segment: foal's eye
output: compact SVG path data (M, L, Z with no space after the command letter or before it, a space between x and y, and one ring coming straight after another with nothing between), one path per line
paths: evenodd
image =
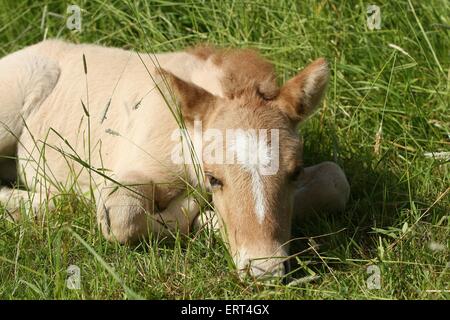
M207 172L206 176L209 182L209 183L213 189L217 188L221 188L223 185L222 181L218 179L212 175L208 173Z

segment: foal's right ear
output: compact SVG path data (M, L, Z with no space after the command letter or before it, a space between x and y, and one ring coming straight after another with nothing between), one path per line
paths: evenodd
M165 79L172 90L176 98L180 105L182 115L185 120L192 121L199 119L203 119L206 114L214 107L217 98L213 95L205 90L194 84L183 80L171 73L163 69L158 69L160 75Z

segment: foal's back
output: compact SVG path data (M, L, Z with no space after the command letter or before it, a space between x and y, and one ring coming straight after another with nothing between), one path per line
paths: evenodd
M159 64L175 64L178 53L157 55L145 54L114 48L108 48L95 45L71 44L56 40L48 40L24 49L0 60L0 69L19 70L19 72L1 72L3 83L14 83L7 92L0 92L1 99L7 102L0 103L0 121L8 122L8 127L13 129L13 134L5 128L0 129L0 135L7 137L0 146L0 155L11 156L18 146L17 155L20 160L18 165L22 176L30 186L38 170L43 170L42 161L42 151L45 144L45 159L48 166L46 175L60 182L66 181L70 171L76 173L78 183L84 186L88 185L90 175L87 170L81 170L87 163L95 168L105 168L114 173L127 162L122 159L143 158L142 149L153 155L146 160L148 167L156 167L168 162L170 154L167 149L170 135L177 125L170 111L156 86L155 81L161 83L155 72L155 66ZM26 79L34 76L36 80L30 84ZM31 99L28 106L22 105L33 96L38 96ZM75 162L72 158L73 154L78 158Z

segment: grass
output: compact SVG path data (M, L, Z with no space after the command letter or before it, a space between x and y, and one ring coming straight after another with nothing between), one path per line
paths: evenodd
M0 218L0 299L103 299L142 298L312 299L450 299L450 177L449 158L440 158L429 153L450 152L450 8L445 0L376 2L381 8L382 25L380 30L368 31L365 10L368 3L360 1L192 1L56 1L0 0L0 57L48 37L59 37L75 42L89 42L145 51L168 51L205 41L224 46L255 47L276 64L281 81L289 78L301 67L314 58L325 56L330 61L332 72L331 84L322 109L301 129L305 142L305 164L310 165L326 160L335 160L345 169L352 189L348 210L340 216L316 217L295 228L297 239L294 247L301 251L296 276L311 280L287 286L280 284L258 284L251 280L240 280L231 268L220 239L204 232L185 239L178 237L170 244L152 238L134 249L106 242L95 227L95 214L92 204L69 194L58 202L59 214L51 215L43 225L29 222L14 225ZM82 33L67 30L63 19L50 15L43 19L43 11L65 15L67 5L75 3L82 8ZM67 269L72 263L81 269L81 290L70 290L66 287ZM380 289L367 289L367 267L374 264L380 270Z

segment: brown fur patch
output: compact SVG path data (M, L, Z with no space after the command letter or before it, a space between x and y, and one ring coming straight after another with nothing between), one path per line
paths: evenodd
M212 45L208 44L201 44L194 47L188 48L186 51L191 54L201 59L202 60L207 60L212 54L216 53L218 49Z
M213 63L222 69L225 75L222 80L222 84L226 97L230 99L240 98L246 94L257 94L261 99L268 100L272 100L279 94L279 88L277 84L275 72L273 65L261 56L256 50L248 49L222 49L207 45L200 45L187 51L203 60L211 59Z
M187 50L192 54L203 60L209 60L223 71L224 75L221 81L225 96L231 100L239 100L239 104L244 107L256 108L270 105L278 108L284 112L291 120L295 124L305 119L313 113L323 96L328 82L329 72L326 60L322 58L315 60L291 79L280 89L277 84L274 65L262 57L255 49L221 49L207 44L203 44Z

